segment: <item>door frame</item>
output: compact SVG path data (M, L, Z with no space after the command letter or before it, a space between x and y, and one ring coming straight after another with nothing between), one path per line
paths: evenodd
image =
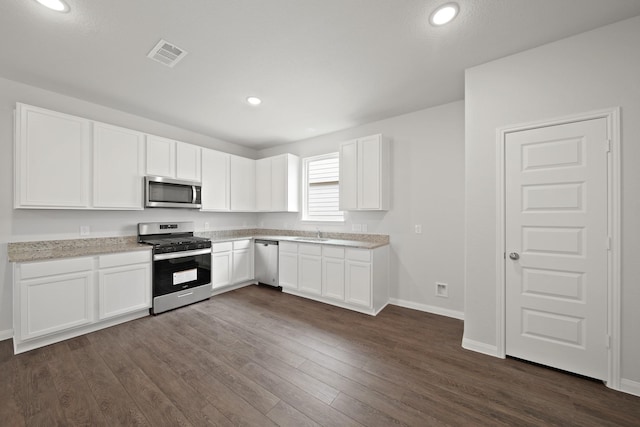
M609 144L608 167L608 224L609 240L607 284L608 289L607 318L608 344L608 372L606 386L620 391L620 368L621 290L620 275L621 269L621 167L620 144L620 107L607 109L594 111L556 118L501 127L496 130L496 191L496 297L496 348L498 357L506 358L506 240L505 148L507 135L515 132L602 118L606 119Z

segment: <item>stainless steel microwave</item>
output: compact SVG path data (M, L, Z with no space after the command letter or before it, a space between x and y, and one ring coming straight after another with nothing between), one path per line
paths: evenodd
M145 207L156 208L160 207L171 208L186 208L197 209L201 208L201 183L178 180L163 177L147 176L145 179Z

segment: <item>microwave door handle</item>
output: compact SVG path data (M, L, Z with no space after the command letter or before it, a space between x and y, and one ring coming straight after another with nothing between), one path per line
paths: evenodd
M194 184L192 187L192 203L195 204L196 202L197 197L195 196L197 195L196 191L196 187Z

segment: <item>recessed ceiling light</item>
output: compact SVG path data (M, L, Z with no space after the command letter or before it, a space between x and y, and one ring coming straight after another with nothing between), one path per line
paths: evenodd
M70 8L63 0L36 0L37 2L46 7L52 10L59 12L67 12L71 9Z
M431 24L435 26L440 26L448 23L454 19L457 15L459 11L459 7L457 3L447 3L439 7L431 14L430 19Z
M256 106L260 104L261 104L262 100L261 99L257 97L252 96L247 98L247 102L252 105Z

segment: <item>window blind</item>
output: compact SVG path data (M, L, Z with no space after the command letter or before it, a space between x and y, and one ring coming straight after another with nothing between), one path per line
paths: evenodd
M312 160L308 162L307 177L308 181L307 196L307 214L309 218L318 217L323 217L328 220L333 219L342 219L343 214L339 209L339 159L336 152L336 156L328 158L327 157L317 160Z

